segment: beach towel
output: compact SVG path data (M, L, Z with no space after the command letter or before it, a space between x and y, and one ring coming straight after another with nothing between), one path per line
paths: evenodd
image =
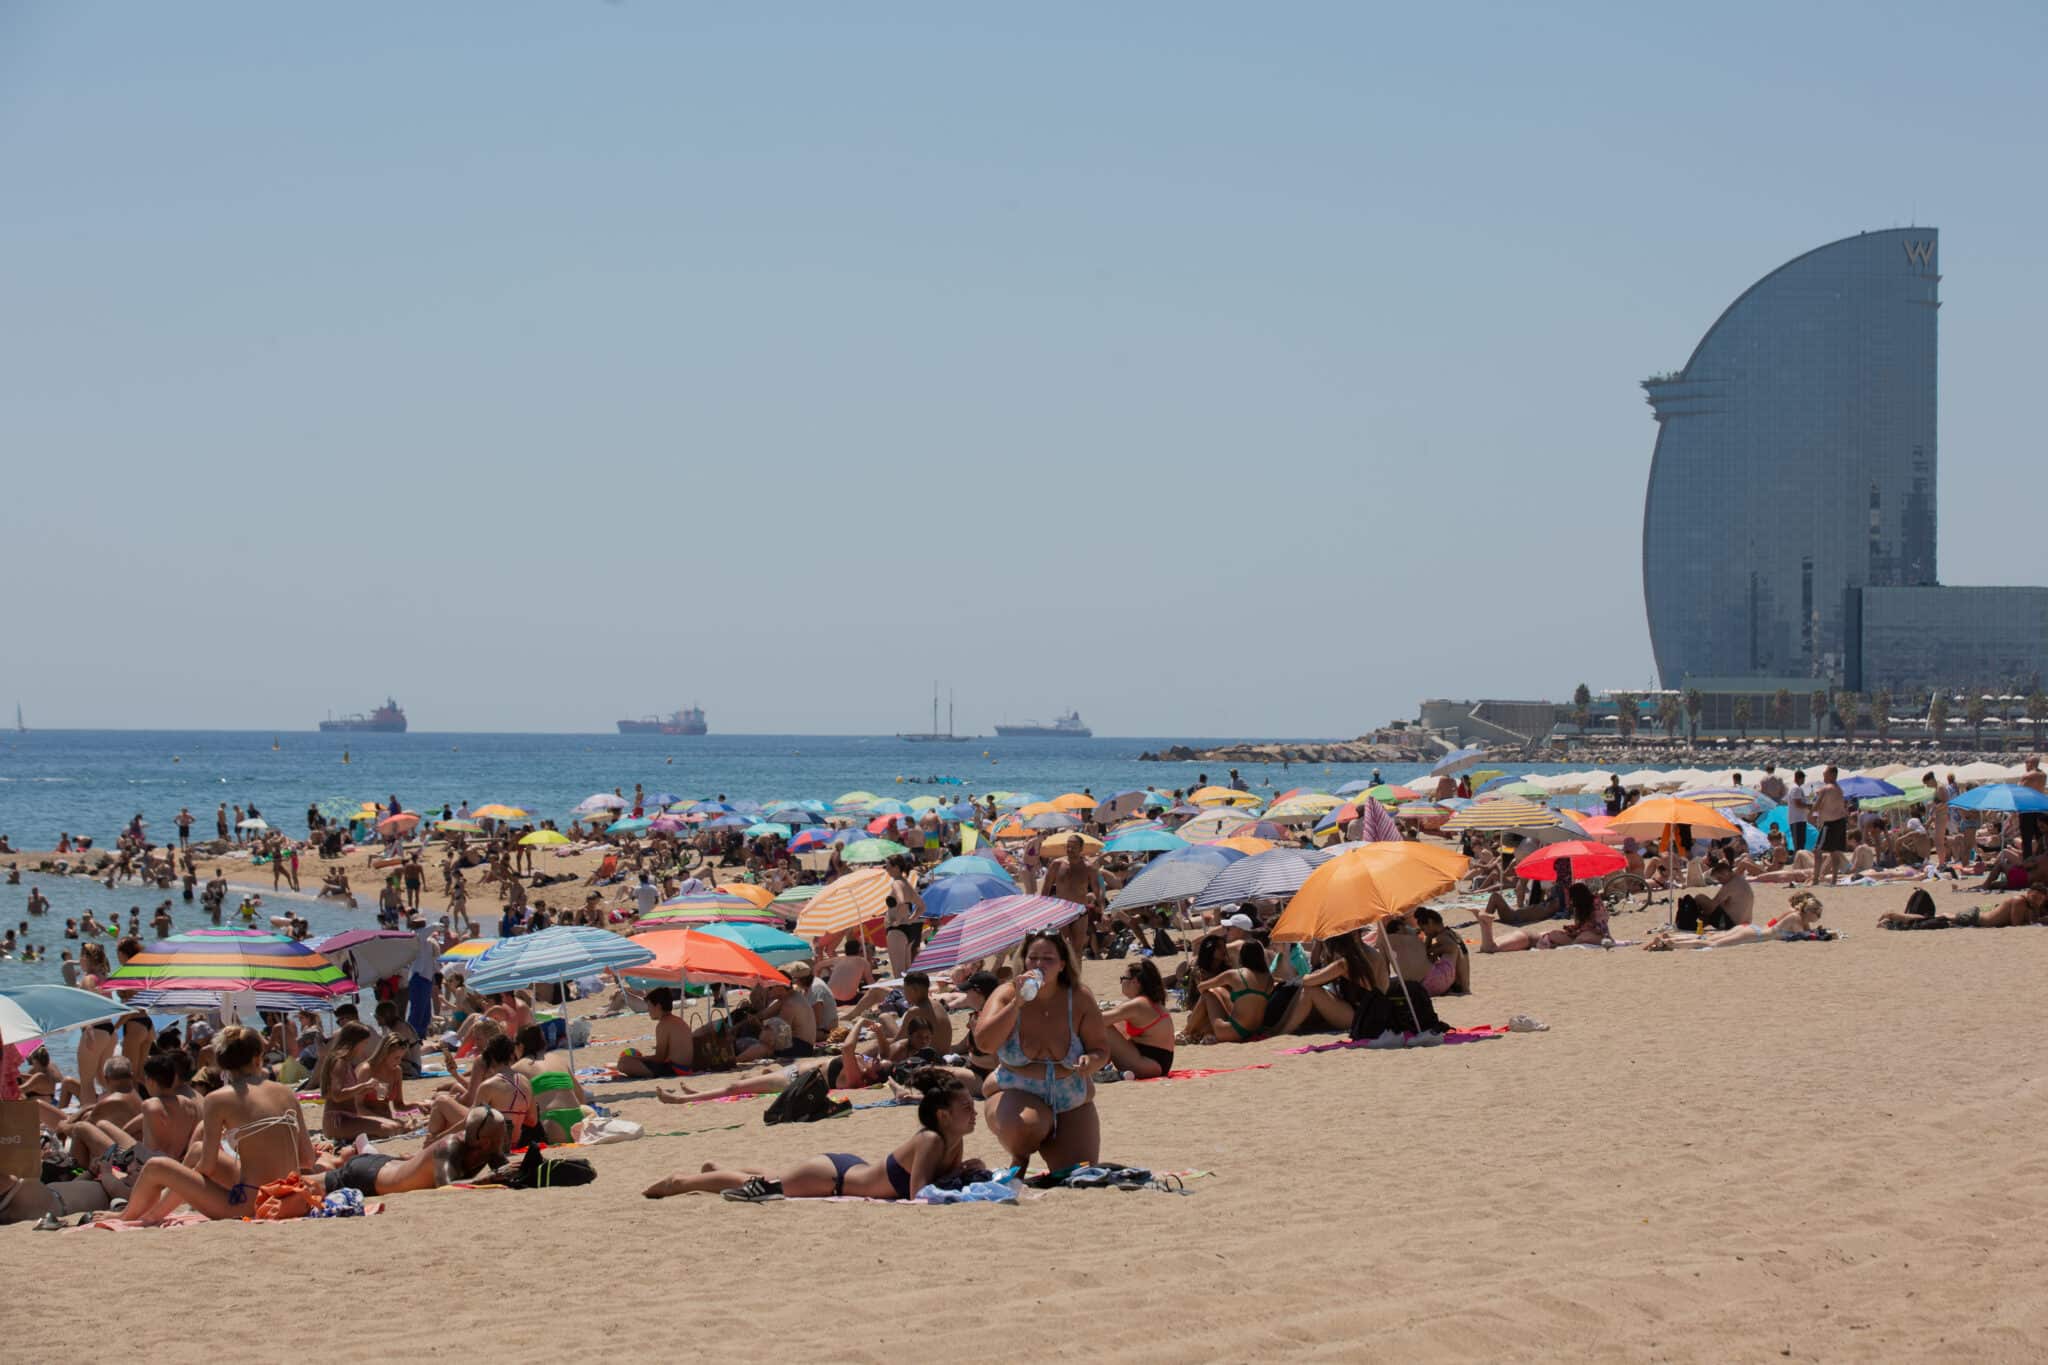
M1270 1069L1272 1063L1260 1063L1228 1068L1210 1068L1176 1069L1160 1077L1134 1079L1134 1083L1141 1083L1174 1080L1200 1079L1233 1072L1263 1069Z
M1477 1042L1504 1036L1511 1031L1505 1026L1480 1026L1476 1027L1448 1030L1443 1035L1444 1044ZM1343 1040L1282 1050L1284 1055L1298 1055L1343 1050L1371 1048L1374 1039L1360 1040Z

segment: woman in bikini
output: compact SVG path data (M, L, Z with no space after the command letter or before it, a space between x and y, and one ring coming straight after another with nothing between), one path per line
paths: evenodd
M353 1188L366 1198L437 1188L460 1180L481 1184L498 1183L512 1168L479 1177L481 1173L503 1161L514 1138L513 1121L487 1105L469 1110L461 1126L409 1156L368 1153L355 1154L323 1173L324 1193Z
M695 1173L679 1173L654 1183L643 1192L646 1198L657 1199L681 1194L718 1192L732 1200L756 1202L781 1198L850 1197L906 1201L927 1185L946 1177L986 1178L987 1172L964 1158L964 1141L976 1124L975 1102L968 1088L954 1073L928 1068L913 1079L922 1096L918 1105L919 1131L876 1164L851 1154L834 1153L815 1156L775 1174L759 1168L722 1169L709 1162Z
M1213 1036L1205 1042L1248 1042L1263 1034L1267 1006L1272 997L1274 985L1264 948L1256 940L1248 939L1237 945L1239 966L1201 984L1201 990L1208 1003Z
M359 1063L372 1038L370 1029L358 1021L340 1027L315 1069L315 1084L323 1102L322 1134L336 1142L350 1142L359 1135L384 1139L404 1132L407 1126L398 1120L365 1112L363 1105L366 1098L381 1091L375 1077L364 1078Z
M182 1204L212 1220L246 1217L256 1191L269 1182L314 1167L315 1156L298 1100L290 1087L263 1078L263 1038L253 1030L237 1026L224 1029L215 1041L223 1084L203 1098L198 1160L191 1167L166 1155L150 1159L140 1171L125 1218L147 1224L159 1223Z
M1024 940L1022 976L998 987L976 1020L975 1043L995 1053L1001 1064L987 1083L988 1126L1020 1169L1035 1151L1054 1169L1095 1162L1099 1158L1100 1124L1094 1101L1092 1076L1109 1057L1107 1031L1095 1000L1080 989L1080 974L1063 936L1042 930ZM1026 1001L1022 989L1028 979L1035 997Z
M428 1115L428 1139L432 1141L463 1126L474 1106L489 1106L512 1120L514 1142L528 1146L540 1128L540 1114L531 1081L514 1069L516 1050L513 1040L501 1034L493 1037L483 1050L474 1093L467 1102L447 1095L437 1097Z
M1123 999L1103 1012L1103 1019L1108 1028L1106 1037L1113 1065L1139 1079L1155 1079L1172 1071L1175 1037L1171 1016L1166 1007L1166 989L1155 962L1148 958L1131 959L1120 979Z
M1389 978L1385 960L1377 948L1365 942L1361 933L1354 931L1326 940L1322 947L1329 960L1301 978L1299 996L1274 1032L1286 1034L1316 1031L1348 1031L1359 1016L1360 1006L1383 993Z
M575 1079L566 1053L549 1051L540 1027L531 1026L521 1032L516 1041L519 1058L513 1065L514 1070L528 1081L535 1103L540 1106L541 1125L549 1142L566 1143L573 1141L573 1129L586 1115L586 1110L595 1111L596 1102Z
M1424 906L1412 912L1422 938L1429 965L1423 984L1430 996L1469 993L1469 953L1461 936L1448 929L1440 913Z
M1520 929L1495 930L1497 915L1487 908L1475 912L1480 931L1482 954L1583 945L1599 946L1609 936L1607 918L1586 882L1573 882L1567 897L1572 917L1571 927L1555 929L1539 935L1532 935Z
M1824 935L1821 927L1822 909L1820 901L1809 893L1801 892L1792 896L1788 913L1767 925L1741 924L1722 932L1693 937L1677 937L1667 931L1656 934L1643 945L1650 951L1684 950L1739 946L1769 941L1789 941Z

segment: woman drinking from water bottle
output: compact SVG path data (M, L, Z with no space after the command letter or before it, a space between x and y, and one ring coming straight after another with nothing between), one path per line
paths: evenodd
M1100 1135L1092 1077L1110 1057L1106 1030L1097 1002L1080 988L1080 974L1065 940L1055 932L1039 931L1024 940L1024 971L1013 981L998 986L976 1019L973 1036L978 1049L994 1053L1001 1064L988 1083L986 1116L991 1131L1021 1170L1035 1152L1053 1169L1094 1163L1099 1159Z

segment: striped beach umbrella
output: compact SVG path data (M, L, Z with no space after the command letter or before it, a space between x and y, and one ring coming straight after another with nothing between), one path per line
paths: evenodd
M1162 856L1112 896L1108 906L1114 910L1140 909L1184 900L1199 893L1225 868L1244 859L1247 855L1237 850L1211 845L1191 847Z
M671 928L720 922L780 923L784 917L743 897L712 893L699 893L677 897L658 905L636 920L635 930L655 928Z
M1543 828L1555 826L1561 823L1557 814L1544 807L1520 797L1502 797L1474 803L1457 811L1442 827L1447 832L1474 830L1496 831L1523 828Z
M110 974L105 983L108 990L122 992L150 988L220 992L251 990L319 999L355 993L359 987L326 957L301 943L273 933L236 929L199 929L155 941Z
M1325 851L1276 848L1270 851L1247 857L1221 870L1194 898L1193 909L1206 909L1260 899L1284 899L1291 896L1317 867L1331 855Z
M12 1046L122 1015L129 1008L125 1003L91 992L55 984L32 984L0 991L0 1045ZM0 1065L14 1066L13 1058L0 1058ZM208 1006L218 1003L217 999L207 999Z
M1260 804L1259 798L1249 792L1231 788L1212 785L1197 790L1189 795L1189 801L1199 807L1210 807L1222 805L1254 807Z
M1188 842L1198 842L1230 836L1246 831L1257 821L1235 808L1221 807L1200 814L1178 826L1174 832Z
M886 910L885 900L890 893L891 878L885 870L871 869L840 878L806 903L799 914L794 931L800 937L813 940L829 935L844 933L883 918Z
M466 968L491 947L496 939L472 938L452 945L437 958L439 965Z
M912 965L917 971L940 971L1006 951L1040 929L1055 929L1086 913L1086 906L1052 897L1031 895L1011 895L984 901L950 919L914 957Z
M471 989L486 995L538 984L559 983L595 974L607 968L622 969L649 962L655 954L633 940L605 929L565 924L515 938L497 940L492 949L475 961L468 982Z

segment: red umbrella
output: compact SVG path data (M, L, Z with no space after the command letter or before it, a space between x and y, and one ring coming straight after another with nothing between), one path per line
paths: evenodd
M877 835L884 835L894 826L898 824L909 825L909 818L901 814L885 814L870 821L866 826L867 832Z
M387 835L409 833L420 824L420 816L414 812L407 811L387 817L379 822L376 827L378 831Z
M1626 866L1626 860L1620 852L1603 844L1582 840L1569 840L1541 846L1517 861L1514 872L1524 879L1554 881L1558 876L1557 862L1568 859L1574 878L1600 876L1621 870Z

